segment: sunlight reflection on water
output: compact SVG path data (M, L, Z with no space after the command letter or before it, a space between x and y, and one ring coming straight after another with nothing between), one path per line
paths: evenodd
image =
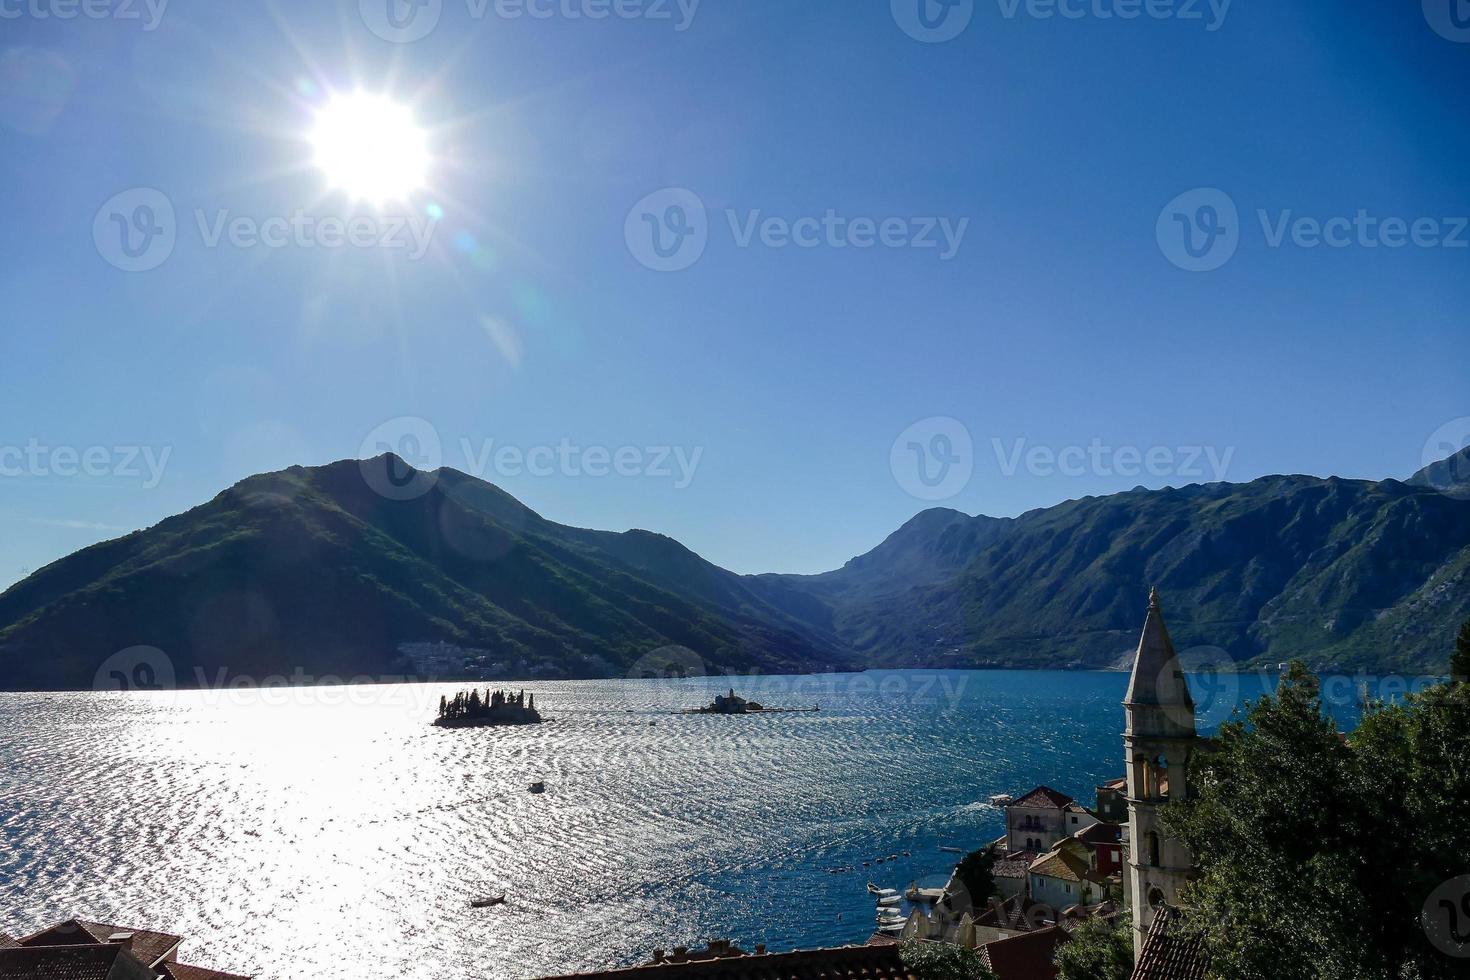
M723 937L778 949L863 941L872 929L873 907L864 885L942 884L955 858L940 845L973 847L1000 834L1000 814L976 800L1045 783L1090 802L1094 785L1121 772L1122 674L997 672L900 673L740 680L740 691L774 705L821 704L821 712L737 718L670 714L708 701L723 680L558 682L529 685L549 723L529 729L443 731L429 726L445 684L225 693L0 695L0 929L17 934L73 915L183 933L185 961L259 976L528 978L639 962L653 949ZM503 891L510 899L502 908L471 910L471 899ZM861 862L895 852L900 860L864 869ZM526 792L537 778L548 783L544 796Z

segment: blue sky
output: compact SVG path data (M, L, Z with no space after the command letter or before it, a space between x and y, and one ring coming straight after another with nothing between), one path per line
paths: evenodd
M440 462L486 476L553 520L591 527L658 529L735 571L820 571L868 549L926 505L1005 516L1086 494L1287 472L1406 478L1434 447L1469 438L1470 132L1464 125L1470 39L1430 3L1163 2L1128 20L1129 0L1071 0L1066 18L1044 3L973 0L964 29L943 44L913 37L915 0L626 0L608 17L611 0L542 0L533 18L515 1L444 0L397 14L438 17L423 38L382 38L384 0L295 4L90 0L91 17L63 0L0 1L0 284L0 585L76 549L196 505L249 473L356 456L378 443L420 451L436 439ZM330 191L305 138L329 94L357 88L411 102L434 156L427 188L377 210ZM324 231L278 247L209 237L222 219L378 215L374 242L327 248ZM134 216L142 187L173 208L172 251L147 272L120 269L108 215ZM667 230L673 201L705 247L686 268L657 272L639 228ZM1169 230L1201 236L1222 212L1227 232L1197 272ZM383 245L395 216L429 229L425 255ZM1415 239L1391 248L1384 240L1396 218ZM805 230L802 248L771 217ZM1335 245L1311 243L1332 219Z

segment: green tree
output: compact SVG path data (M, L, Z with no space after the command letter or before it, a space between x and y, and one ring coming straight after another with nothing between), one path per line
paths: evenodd
M1115 925L1100 919L1093 917L1071 932L1071 940L1057 949L1058 980L1130 980L1134 967L1134 954L1131 931L1123 918Z
M993 850L987 847L972 852L964 857L956 867L956 876L969 894L972 906L977 909L983 908L991 895L996 893L993 872L996 858Z
M1451 673L1453 681L1460 683L1470 683L1470 619L1462 625L1455 642L1455 652L1452 657L1451 664Z
M1205 933L1214 971L1223 980L1293 977L1302 980L1359 980L1364 977L1446 979L1461 965L1432 947L1418 917L1431 891L1449 879L1470 870L1470 858L1456 836L1470 801L1470 686L1434 688L1393 707L1372 706L1352 739L1344 739L1323 712L1316 679L1299 664L1293 664L1276 695L1261 698L1242 719L1222 725L1212 748L1191 763L1192 799L1165 808L1165 827L1193 853L1198 874L1182 898L1187 914Z
M995 976L985 965L976 951L962 946L925 940L909 940L900 945L900 955L906 967L920 980L996 980Z

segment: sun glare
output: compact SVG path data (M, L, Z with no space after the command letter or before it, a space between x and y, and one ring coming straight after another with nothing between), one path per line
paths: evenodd
M415 121L409 107L382 96L357 92L334 97L318 114L310 140L315 152L315 161L333 187L344 191L354 198L377 203L403 199L426 184L430 161L427 134Z

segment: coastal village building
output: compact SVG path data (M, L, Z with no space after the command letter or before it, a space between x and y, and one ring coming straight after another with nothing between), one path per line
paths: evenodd
M1124 865L1124 852L1123 838L1126 828L1121 824L1098 822L1074 834L1071 839L1083 844L1091 854L1093 869L1101 878L1121 878Z
M1006 807L1007 837L1010 852L1042 853L1049 850L1068 833L1066 821L1066 808L1074 803L1071 797L1042 785Z
M1069 836L1074 835L1083 830L1100 822L1099 818L1094 812L1074 801L1064 808L1064 828Z
M181 936L148 930L136 929L76 919L72 919L16 940L0 937L0 980L190 980L250 980L246 977L179 963L178 953L183 941Z
M997 858L992 871L993 880L998 894L1002 900L1017 898L1025 896L1030 865L1039 856L1032 852L1018 852Z
M1112 823L1126 823L1128 818L1127 787L1126 775L1096 787L1096 814L1102 821Z
M1057 975L1055 959L1057 949L1069 940L1069 933L1058 927L1050 927L1029 934L982 945L979 950L982 961L1001 980L1053 980Z
M1028 891L1032 899L1060 911L1078 905L1089 905L1101 899L1108 890L1106 880L1095 871L1091 853L1083 843L1069 837L1046 854L1039 857L1028 867Z
M991 844L996 856L992 877L998 894L982 908L973 907L965 890L953 878L931 913L914 910L900 935L904 940L921 939L962 944L978 950L1002 980L1055 977L1054 954L1073 929L1090 918L1118 919L1125 898L1136 951L1135 980L1205 980L1206 966L1201 937L1184 929L1177 902L1191 872L1192 857L1163 831L1160 812L1169 801L1187 798L1189 765L1202 744L1196 734L1194 705L1164 621L1156 589L1151 595L1124 702L1126 775L1098 786L1096 807L1091 810L1059 791L1041 785L1006 806L1006 834Z

